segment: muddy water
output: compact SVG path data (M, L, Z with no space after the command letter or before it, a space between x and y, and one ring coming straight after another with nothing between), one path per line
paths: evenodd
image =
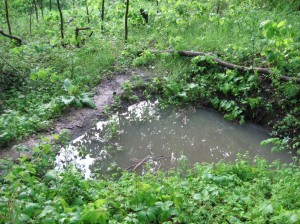
M133 167L142 161L143 158L148 158L148 169L155 171L159 169L166 169L176 165L179 161L186 157L191 165L197 162L217 162L222 159L226 161L235 161L237 154L249 154L250 159L254 159L257 155L266 159L271 162L278 159L282 162L288 163L292 162L291 156L285 152L276 153L271 152L271 146L261 146L260 142L268 138L266 131L261 127L253 124L235 125L229 122L225 121L221 114L205 109L197 109L193 108L182 110L157 110L157 103L142 102L128 108L128 111L122 114L115 114L111 120L98 122L96 126L90 130L84 135L74 140L69 147L62 149L56 160L59 168L71 163L83 170L87 178L94 171L105 173L114 167L120 167L125 169L131 166ZM143 166L138 166L137 170L143 173Z

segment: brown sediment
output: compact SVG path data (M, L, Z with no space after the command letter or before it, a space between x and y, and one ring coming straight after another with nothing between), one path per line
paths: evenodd
M61 131L66 129L70 131L71 137L72 139L77 137L83 134L86 130L94 125L99 118L103 115L103 111L104 107L113 103L114 101L114 95L118 95L122 94L122 90L121 86L125 81L129 80L130 76L134 74L138 74L142 72L134 69L129 69L121 73L115 74L111 77L107 77L103 79L98 87L95 95L93 99L95 104L97 107L96 109L84 108L79 109L77 108L70 108L63 113L62 116L53 121L53 125L47 130L33 135L26 139L21 141L11 143L7 147L0 149L0 158L4 158L7 157L15 160L24 154L26 154L30 156L30 152L19 152L16 148L17 145L21 145L27 147L31 149L38 144L42 136L51 138L52 134L59 134Z

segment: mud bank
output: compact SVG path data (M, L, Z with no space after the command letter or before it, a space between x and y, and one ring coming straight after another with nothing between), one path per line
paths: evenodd
M25 154L30 156L30 152L19 152L15 149L17 145L23 145L29 148L34 147L40 140L41 136L49 137L53 134L59 134L62 130L66 129L70 131L71 137L73 139L81 135L88 129L93 126L100 117L103 116L103 111L104 107L113 103L114 101L114 95L119 95L123 92L121 87L124 82L130 79L131 75L139 75L143 77L148 72L138 69L127 69L123 72L119 72L112 75L114 76L104 78L101 82L97 89L96 93L93 99L97 107L96 109L84 108L79 109L77 108L70 108L64 112L61 117L53 121L53 125L47 130L33 135L26 139L18 142L13 142L8 146L4 148L0 149L0 158L8 157L14 160Z

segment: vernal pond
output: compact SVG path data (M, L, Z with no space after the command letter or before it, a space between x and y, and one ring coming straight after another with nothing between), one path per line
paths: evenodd
M176 165L181 160L187 159L189 165L191 165L197 162L216 162L223 160L230 162L236 160L238 154L247 154L252 161L257 155L271 162L277 159L284 163L292 163L292 156L286 152L271 152L271 145L262 146L260 142L268 138L266 131L260 126L247 123L243 125L236 125L225 120L222 114L207 109L199 108L175 109L159 109L158 102L143 101L128 107L127 111L123 113L118 113L114 115L107 121L101 121L83 135L72 141L69 146L62 149L56 158L57 168L61 168L66 166L72 164L84 172L86 177L90 177L93 172L98 173L104 173L111 172L117 167L141 173L149 169L153 172L160 170L165 170Z

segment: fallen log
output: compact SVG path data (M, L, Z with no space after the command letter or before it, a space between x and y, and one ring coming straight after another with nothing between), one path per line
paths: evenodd
M230 63L222 60L216 57L211 58L219 65L230 69L234 69L245 72L246 71L252 71L260 73L258 74L263 74L270 75L272 74L270 70L266 68L256 67L252 67L242 66ZM214 54L210 53L201 52L193 51L189 51L183 50L179 51L167 50L151 50L153 51L149 51L154 54L161 53L170 53L172 54L177 53L182 56L190 57L203 56L211 56ZM286 76L284 75L280 75L280 80L285 81L295 81L300 84L300 78ZM145 51L141 51L137 53L140 54L144 52Z
M0 28L0 34L11 39L16 40L19 45L25 44L24 43L24 42L21 38L11 35L4 33Z

